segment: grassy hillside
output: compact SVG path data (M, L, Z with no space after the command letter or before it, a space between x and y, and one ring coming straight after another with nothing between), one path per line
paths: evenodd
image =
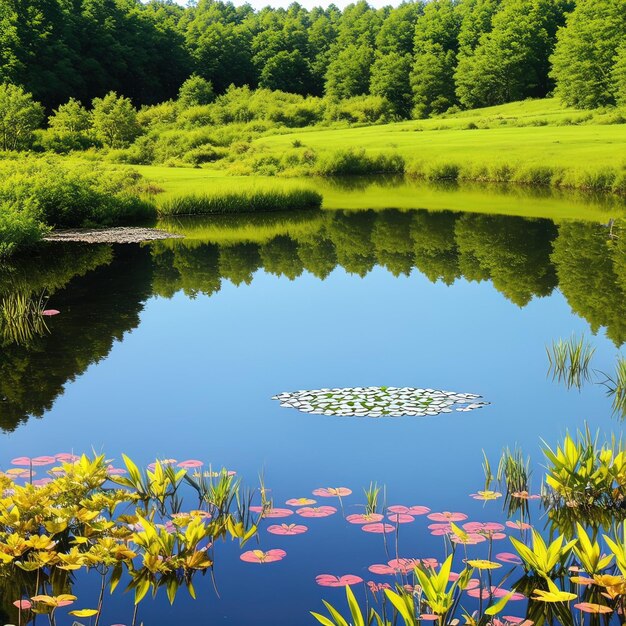
M363 148L369 151L395 150L408 161L421 159L431 161L441 160L478 163L509 162L563 167L616 166L626 169L626 124L606 124L612 118L607 114L593 114L564 108L552 99L516 103L461 113L452 117L444 117L376 126L339 129L311 129L261 138L252 143L262 150L280 153L293 148L295 142L320 152L332 151L342 147Z
M176 168L161 166L139 166L139 171L166 189L158 201L164 202L176 196L232 189L290 189L308 186L323 194L323 206L328 209L399 208L449 209L539 217L587 219L606 221L608 211L622 208L624 200L568 191L553 191L528 185L436 184L397 177L349 178L340 183L335 180L306 176L296 170L279 172L274 176L233 174L255 158L280 159L294 152L313 150L323 158L345 148L363 149L366 155L383 152L400 154L409 168L414 163L436 170L438 164L455 163L469 171L479 171L482 165L492 168L503 163L513 164L521 171L545 168L566 173L572 178L588 176L592 181L608 169L626 177L626 124L607 124L617 118L616 112L585 112L565 108L555 99L521 102L434 118L383 125L343 128L312 127L285 134L277 134L253 140L249 151L239 157L231 169L222 160L200 168Z

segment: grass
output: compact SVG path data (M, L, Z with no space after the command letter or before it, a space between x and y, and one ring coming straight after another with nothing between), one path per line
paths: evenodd
M575 387L580 389L585 381L589 381L591 376L590 367L595 350L583 337L579 338L573 337L566 340L561 339L554 341L550 347L546 349L549 362L548 375L552 374L553 379L566 384L567 388Z
M146 177L165 189L158 199L159 203L180 195L213 193L218 190L268 189L281 190L308 188L316 191L323 196L322 208L331 210L408 209L448 210L529 217L543 217L558 221L569 219L606 223L623 205L615 198L571 191L536 189L525 186L472 184L468 183L443 185L397 177L354 177L341 180L318 178L287 178L260 176L229 176L222 172L210 169L172 168L161 166L133 166Z
M553 99L520 102L429 119L380 125L340 128L310 127L283 134L272 134L250 141L247 150L200 168L176 168L161 166L138 166L142 173L165 189L163 201L175 195L210 193L230 188L239 190L253 188L284 190L303 187L322 193L324 209L404 209L457 210L534 217L607 221L607 210L624 210L624 204L619 197L611 198L603 192L626 193L626 124L608 123L620 121L617 112L569 110ZM348 184L336 182L333 175L378 174L368 179L349 177ZM397 179L382 176L381 172L401 174ZM410 179L400 180L402 172L410 174Z
M320 209L322 202L322 195L310 189L272 190L250 189L236 190L215 190L211 193L181 195L168 198L159 203L157 210L160 216L200 215L215 214L250 213L291 210Z

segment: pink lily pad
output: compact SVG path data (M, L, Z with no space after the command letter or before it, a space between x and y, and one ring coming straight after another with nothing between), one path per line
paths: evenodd
M330 487L328 488L320 488L313 490L312 494L322 497L341 497L350 495L353 491L348 488L344 487L338 487L334 488Z
M267 518L282 518L287 517L293 515L293 511L289 509L281 508L271 508L264 511L262 506L249 506L250 511L258 513L262 513L262 517Z
M199 460L191 459L190 460L186 460L179 463L178 462L178 467L188 469L201 467L203 464L203 462Z
M382 520L384 516L382 514L374 513L368 514L352 514L347 516L346 519L349 523L354 524L364 524L378 522Z
M363 582L363 579L355 575L344 575L340 577L328 574L323 574L316 576L316 583L321 586L336 587L345 587Z
M396 558L398 559L393 559L388 562L389 567L393 568L394 570L404 574L411 572L420 562L419 559L403 558Z
M386 564L374 564L370 566L369 565L368 569L371 573L382 575L393 575L397 572L393 568Z
M393 513L405 514L415 516L423 515L429 513L430 513L431 509L427 507L419 505L416 505L408 507L403 505L393 505L387 508L388 512Z
M30 467L32 460L30 457L22 456L23 457L19 457L12 459L11 464L15 466L23 466Z
M389 533L394 531L396 527L390 524L382 523L373 523L369 524L361 525L361 529L365 532L379 534Z
M55 309L45 309L40 313L44 316L49 316L47 317L54 316L60 314L60 311Z
M411 515L399 513L391 513L388 517L389 520L395 523L401 524L408 523L415 521L415 518Z
M445 511L440 513L432 513L427 516L430 520L437 522L457 522L466 520L468 517L467 515L459 512L451 512Z
M307 532L308 527L304 525L290 524L283 524L279 525L272 525L267 528L267 531L273 534L286 536L295 535L301 534Z
M293 498L286 501L286 504L290 506L306 506L316 504L316 500L309 498Z
M337 512L337 508L330 506L322 506L318 507L302 507L295 512L303 517L316 518L320 518L329 516Z
M509 520L507 521L506 522L506 526L510 528L513 528L517 530L527 530L532 528L532 526L531 525L520 520L515 521L511 521Z
M502 562L518 565L521 565L523 561L519 556L513 553L507 552L502 552L495 555L496 559Z
M49 456L39 456L32 459L32 466L44 466L54 464L56 460L55 457Z
M14 606L21 610L27 610L31 608L32 608L32 603L28 600L23 599L21 600L17 600L12 603Z
M245 552L240 555L240 559L246 562L257 563L268 563L282 560L286 555L286 551L279 549L272 549L265 552L260 550L253 550Z

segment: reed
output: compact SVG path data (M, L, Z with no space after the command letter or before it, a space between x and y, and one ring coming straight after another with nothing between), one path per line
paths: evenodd
M554 341L551 346L546 348L549 364L548 375L552 375L552 379L565 383L568 388L574 387L581 388L584 382L589 381L591 376L590 367L595 348L588 343L583 336L579 339L573 336L569 339Z

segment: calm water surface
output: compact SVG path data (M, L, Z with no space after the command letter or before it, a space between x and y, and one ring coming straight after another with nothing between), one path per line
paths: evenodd
M5 336L0 355L0 457L4 466L15 456L98 450L118 460L123 451L144 465L157 457L196 458L237 471L247 484L255 484L261 471L276 505L324 486L348 486L355 493L342 502L346 513L362 511L362 488L374 481L386 486L388 504L423 504L435 511L458 510L481 522L502 519L500 504L473 501L468 495L483 486L482 450L496 462L503 447L518 444L530 455L540 476L540 437L550 443L587 423L606 432L621 432L601 387L593 385L571 392L548 379L545 346L555 338L585 333L596 347L595 366L610 372L626 334L626 266L623 240L610 240L607 228L599 224L427 211L363 211L175 222L165 226L187 233L187 239L136 246L51 245L43 254L0 268L1 292L49 293L49 305L62 313L48 322L50 333L19 346ZM321 609L321 597L341 605L344 591L317 587L316 574L357 574L368 580L385 580L369 573L366 566L387 561L382 537L361 532L338 516L308 521L309 533L298 537L276 537L261 529L259 548L285 548L286 560L265 566L242 563L237 545L224 544L215 567L219 599L207 578L197 584L199 600L187 600L183 591L172 609L162 595L141 605L140 616L147 626L178 623L298 625L314 623L307 611ZM373 385L412 386L481 394L491 404L479 410L424 418L346 418L307 414L281 407L270 397L282 391ZM425 517L400 529L401 556L441 556L441 540L427 534ZM129 623L133 598L118 592L106 601L102 624ZM75 588L83 607L97 596L96 581L80 577Z

